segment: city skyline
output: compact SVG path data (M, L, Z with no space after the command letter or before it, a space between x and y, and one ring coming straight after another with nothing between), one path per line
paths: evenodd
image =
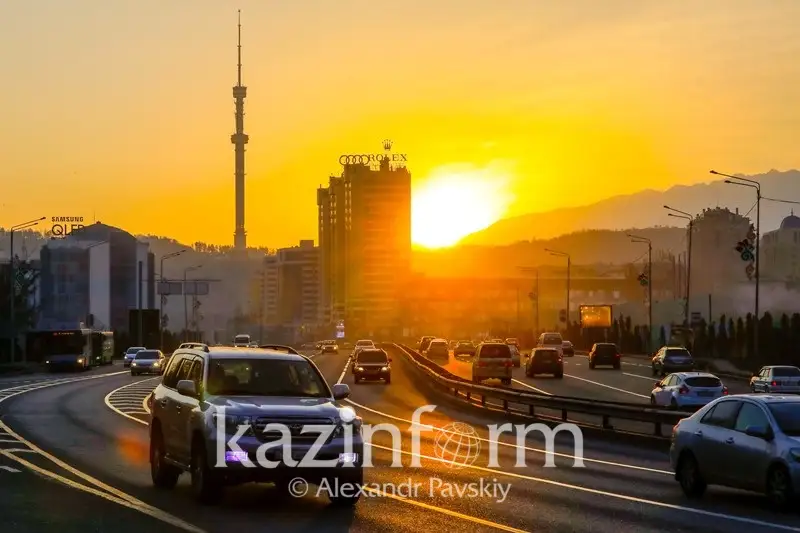
M800 42L790 26L800 9L795 2L707 2L688 11L679 6L644 2L572 3L578 10L532 2L512 2L488 16L486 2L445 2L424 8L420 2L389 2L369 12L352 3L318 2L313 15L293 5L268 6L255 2L188 7L189 3L103 8L85 0L76 8L43 1L5 7L0 41L8 50L30 44L30 55L9 58L2 69L9 83L0 94L10 105L1 141L4 163L0 176L10 186L0 219L2 227L43 214L92 218L135 232L168 235L185 242L231 243L230 221L234 216L230 147L223 136L231 132L230 86L232 29L238 6L247 19L248 81L254 96L248 100L248 129L259 142L249 145L248 226L251 245L283 246L315 235L313 190L339 170L339 154L380 151L380 140L389 136L407 157L414 179L414 240L445 241L454 235L426 235L431 206L441 207L447 221L468 209L479 226L501 217L588 203L619 194L708 180L707 169L717 167L750 174L800 166L792 145L800 114L789 92L800 76L795 58ZM359 40L343 41L332 37L342 21L359 28ZM199 219L173 216L184 201L213 215ZM475 231L461 215L461 224L448 224L448 231ZM364 41L386 43L371 50Z

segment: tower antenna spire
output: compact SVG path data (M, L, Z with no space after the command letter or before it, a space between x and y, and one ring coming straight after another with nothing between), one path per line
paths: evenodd
M242 57L241 48L242 50L241 41L241 10L237 10L238 28L238 35L237 50L238 60L237 65L238 79L238 86L242 86Z

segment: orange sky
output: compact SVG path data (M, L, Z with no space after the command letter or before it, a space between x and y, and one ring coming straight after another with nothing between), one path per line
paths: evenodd
M315 188L337 171L338 154L380 151L383 138L393 139L395 151L407 153L415 187L415 239L441 243L452 238L429 229L437 221L419 214L424 206L441 205L463 219L466 205L477 215L452 230L477 229L497 217L591 202L616 194L706 180L708 168L749 173L800 166L798 150L800 57L800 3L795 0L614 1L440 0L169 1L29 0L0 7L0 47L7 52L0 63L2 113L0 117L0 224L5 226L41 216L91 216L136 233L156 233L189 242L231 243L233 230L233 107L231 88L235 81L236 8L243 10L248 157L247 226L250 245L285 246L316 235Z

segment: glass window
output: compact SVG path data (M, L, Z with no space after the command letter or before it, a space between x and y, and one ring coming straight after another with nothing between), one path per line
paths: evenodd
M163 385L167 387L174 388L177 384L177 377L178 369L180 368L182 360L185 358L180 355L173 355L165 371L164 376L162 380Z
M195 384L196 390L199 391L202 386L203 376L203 364L202 360L196 359L193 364L190 371L188 379L192 380Z
M358 363L374 363L378 364L387 362L388 358L387 354L382 350L363 350L358 355Z
M701 421L702 423L729 429L733 429L737 417L741 402L728 400L717 403L712 409L705 414Z
M136 353L134 359L139 360L153 360L161 358L161 353L157 350L141 350Z
M734 429L737 431L744 432L748 426L757 426L765 428L770 426L768 420L762 409L757 405L747 402L742 402L742 406L739 412Z
M176 379L176 383L185 380L189 379L191 367L193 360L186 358L182 362L177 372Z
M479 358L511 358L511 353L508 345L502 344L486 344L481 346Z
M303 361L276 359L211 359L207 384L208 394L229 395L304 397L327 397L329 393L327 387L322 378L308 361Z
M800 368L792 367L776 367L778 368L773 368L772 373L773 377L796 377L800 376Z

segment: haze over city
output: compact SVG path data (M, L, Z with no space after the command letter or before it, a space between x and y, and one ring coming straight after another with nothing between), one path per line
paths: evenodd
M6 3L0 10L0 46L8 51L0 65L4 109L0 143L0 181L4 186L0 227L40 215L81 216L125 228L132 233L165 235L185 242L231 243L234 206L230 135L234 131L230 89L236 78L236 8L243 13L243 84L247 86L247 244L279 248L316 233L314 189L339 171L340 154L380 153L382 139L392 139L395 152L406 154L413 181L412 234L415 245L444 247L505 217L591 203L611 196L709 180L708 169L724 165L727 172L753 174L799 167L796 134L800 119L794 88L800 83L800 38L796 32L800 4L793 1L713 1L699 2L577 1L565 3L510 1L488 8L486 1L462 1L164 2L109 3L38 1ZM185 204L203 216L178 216Z

